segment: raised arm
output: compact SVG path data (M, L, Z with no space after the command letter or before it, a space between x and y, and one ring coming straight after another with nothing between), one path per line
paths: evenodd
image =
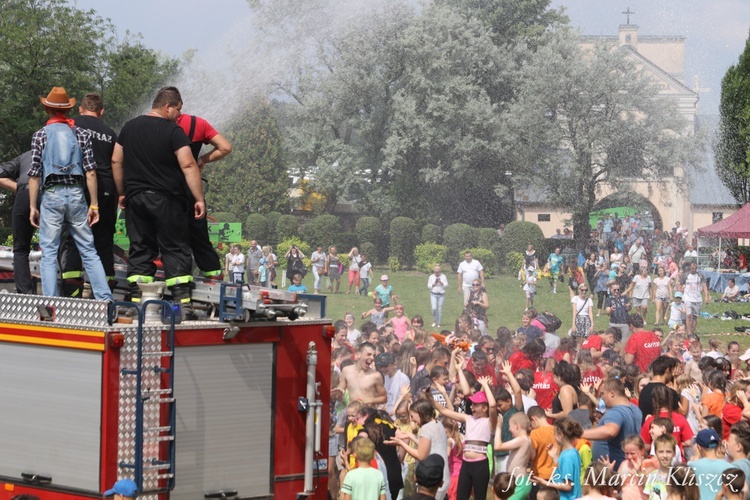
M441 416L447 417L460 422L466 423L468 420L468 415L447 409L440 404L435 401L434 398L430 397L429 400Z
M482 386L488 400L489 410L490 429L495 428L497 419L496 401L490 385L492 381L490 377L481 377L477 380Z
M504 361L502 366L501 371L505 376L507 378L513 393L515 401L515 406L517 410L522 411L524 410L523 401L523 395L522 390L515 377L512 372L512 368L510 362Z

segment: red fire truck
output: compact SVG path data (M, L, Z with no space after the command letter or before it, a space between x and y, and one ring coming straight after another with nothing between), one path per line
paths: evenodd
M307 316L293 321L284 318L226 322L215 319L176 322L169 303L153 300L148 307L163 307L165 320L152 321L139 307L131 324L115 317L119 305L90 300L0 293L0 500L7 500L21 493L37 494L42 500L98 499L118 478L131 477L140 485L141 498L186 500L210 498L240 498L327 499L327 459L331 329L329 320Z

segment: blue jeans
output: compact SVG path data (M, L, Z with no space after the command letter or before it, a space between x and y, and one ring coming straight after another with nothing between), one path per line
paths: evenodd
M45 191L42 197L40 213L40 230L39 237L42 254L40 269L42 281L42 291L44 296L58 296L58 253L63 227L67 227L75 242L88 275L95 298L99 300L113 300L101 261L95 249L92 231L87 221L88 208L83 189L81 185L69 186L56 185Z
M362 295L368 295L369 283L369 278L364 278L360 277L360 282L361 286L359 289L359 294Z
M445 294L440 294L430 293L432 314L433 322L439 325L441 324L443 304L445 299Z

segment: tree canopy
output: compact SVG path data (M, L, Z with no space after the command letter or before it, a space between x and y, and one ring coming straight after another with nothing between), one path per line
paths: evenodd
M582 51L578 34L566 28L548 32L544 44L522 65L523 82L516 99L504 115L504 151L514 165L513 178L517 189L535 190L541 198L572 213L575 236L579 242L589 239L589 215L597 200L597 194L602 183L608 182L622 192L628 189L628 180L644 180L658 185L663 176L672 176L675 168L694 160L694 137L690 137L688 123L678 112L674 103L660 96L654 82L636 66L628 54L629 49L600 44L587 52Z
M720 177L731 193L737 200L744 204L750 201L750 37L738 62L728 69L722 81L720 108L720 126L714 149L716 166Z
M109 21L103 19L93 10L81 10L74 3L64 0L4 0L0 5L0 92L3 96L3 105L0 109L0 158L4 160L17 155L29 149L32 134L43 125L46 118L38 97L46 96L53 86L64 86L69 95L80 100L88 92L98 92L104 97L105 121L115 128L147 105L147 98L174 75L178 68L178 61L163 56L143 45L138 38L128 33L124 40L118 42L115 29ZM12 197L2 200L0 211L7 209L12 201Z

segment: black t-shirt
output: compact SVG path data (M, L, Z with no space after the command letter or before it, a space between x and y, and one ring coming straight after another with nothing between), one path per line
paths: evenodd
M646 415L654 415L653 398L653 391L658 385L666 385L660 382L651 382L645 386L641 391L638 399L639 407L645 419ZM668 389L672 396L672 410L678 410L681 397L675 390L668 388Z
M117 140L117 134L101 120L95 117L83 115L74 117L75 125L91 132L91 142L95 161L97 165L97 175L103 174L111 176L111 160L115 143Z
M185 178L176 156L175 152L185 146L192 144L182 129L175 123L163 118L143 115L127 122L120 133L117 142L123 147L124 159L124 178L126 195L130 196L143 191L150 190L181 198L185 196Z

